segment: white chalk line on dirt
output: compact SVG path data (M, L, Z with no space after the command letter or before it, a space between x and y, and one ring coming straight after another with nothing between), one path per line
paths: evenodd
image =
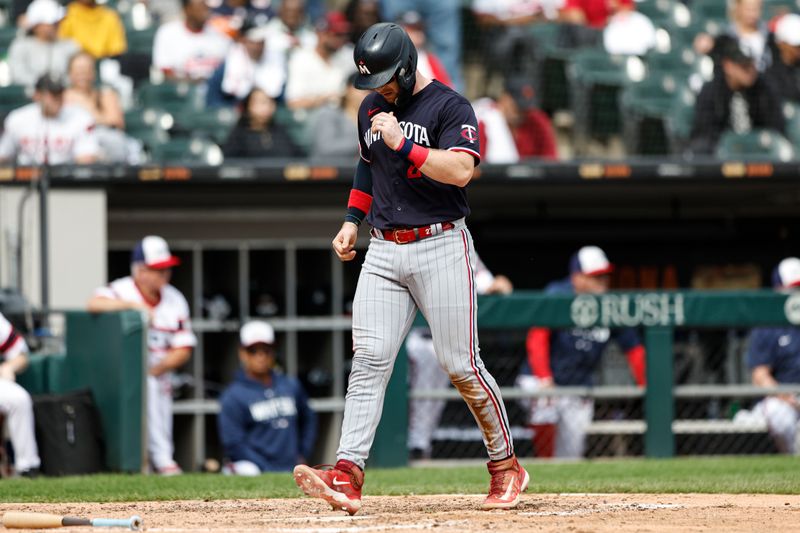
M633 511L669 509L683 509L687 506L676 504L638 504L616 503L611 503L607 504L598 504L596 508L575 509L570 511L552 511L530 512L522 512L516 514L519 516L577 516L595 514L612 510Z
M368 531L418 530L462 525L468 522L463 520L442 522L433 520L408 524L367 525L350 527L317 527L295 528L275 528L268 526L268 531L300 533L360 533ZM215 533L221 533L226 531L247 532L262 532L266 530L263 526L258 528L232 528L228 529L208 528L147 528L147 532L162 533L183 533L187 532L196 533L205 531ZM362 517L366 519L375 517ZM356 517L345 517L351 519Z

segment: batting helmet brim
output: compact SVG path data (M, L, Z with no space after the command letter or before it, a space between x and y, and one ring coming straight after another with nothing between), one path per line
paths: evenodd
M370 74L357 74L357 75L354 81L354 87L363 90L369 90L378 88L390 82L394 76L397 67L391 69L387 69L381 72Z

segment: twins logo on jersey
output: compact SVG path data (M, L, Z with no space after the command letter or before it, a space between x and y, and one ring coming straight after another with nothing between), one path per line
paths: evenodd
M467 124L462 124L461 129L461 136L466 139L471 143L475 143L478 138L477 127Z
M411 122L401 121L399 125L405 137L411 140L415 143L430 147L431 145L429 139L427 128ZM374 141L383 138L380 132L374 133L369 129L364 132L363 138L368 149Z

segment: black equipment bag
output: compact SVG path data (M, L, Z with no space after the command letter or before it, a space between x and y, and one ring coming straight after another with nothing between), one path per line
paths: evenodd
M105 470L105 447L101 419L91 391L86 389L63 394L33 396L36 437L41 461L41 472L48 476L55 476L89 474Z

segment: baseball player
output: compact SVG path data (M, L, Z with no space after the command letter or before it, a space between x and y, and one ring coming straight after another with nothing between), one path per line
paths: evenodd
M635 330L628 328L613 331L602 327L553 330L546 328L534 327L529 330L526 343L528 358L516 383L525 390L534 391L560 386L592 386L593 375L609 342L616 341L626 353L630 369L637 384L643 386L645 382L645 351ZM534 432L533 443L537 457L579 458L583 456L587 430L594 415L594 402L589 398L570 396L540 397L523 403L530 409L529 422ZM571 257L569 265L570 277L547 285L545 292L551 294L602 294L608 290L613 267L603 250L595 246L585 246Z
M15 458L15 471L21 476L34 477L39 473L40 461L35 435L32 399L27 391L16 383L16 375L27 367L27 346L24 340L14 329L8 320L0 312L0 355L4 361L0 364L0 410L7 418L7 423Z
M131 275L115 280L108 285L97 289L88 303L88 311L93 312L106 312L132 309L146 312L149 318L148 335L147 415L148 437L148 452L153 470L162 475L175 475L183 472L173 459L172 418L172 395L171 376L173 371L188 362L197 340L191 328L189 307L185 298L176 288L169 284L172 268L180 263L180 259L172 255L165 240L158 236L147 236L133 248L131 262Z
M450 382L449 376L442 368L437 359L430 329L426 327L419 327L411 329L405 344L409 365L409 386L411 390L419 389L426 390L446 389ZM409 402L408 446L412 459L430 459L432 435L439 423L446 401L437 399L416 399ZM475 286L477 294L510 294L513 290L513 285L507 277L502 275L494 276L476 254Z
M751 372L752 383L757 386L766 387L774 387L780 384L800 384L800 328L792 326L754 328L751 332L746 358ZM783 453L796 454L800 452L797 446L798 429L800 428L800 398L793 394L779 394L765 397L752 409L764 418L778 450ZM781 261L773 271L773 286L778 290L796 290L800 285L800 258L790 257Z
M236 375L236 381L227 388L220 397L221 410L217 418L220 439L230 463L223 469L223 473L242 475L255 475L268 471L290 471L297 462L305 462L312 452L316 436L316 415L309 405L306 393L298 380L286 376L275 368L275 334L271 324L261 321L250 321L240 329L239 359L243 369Z
M490 488L483 509L516 507L530 477L517 461L505 408L497 384L485 368L479 354L476 318L475 251L463 217L469 214L465 189L479 160L477 121L469 102L453 90L420 74L416 68L417 53L407 34L394 23L381 23L371 26L359 39L353 55L359 73L354 86L374 91L363 101L358 115L360 154L345 220L331 246L342 261L353 260L359 226L365 217L372 227L370 244L362 267L353 304L353 358L336 466L327 471L299 465L293 470L297 485L309 496L320 497L333 506L353 514L360 510L364 468L382 412L385 391L400 344L408 333L418 308L429 323L437 358L468 405L480 427L489 456Z

